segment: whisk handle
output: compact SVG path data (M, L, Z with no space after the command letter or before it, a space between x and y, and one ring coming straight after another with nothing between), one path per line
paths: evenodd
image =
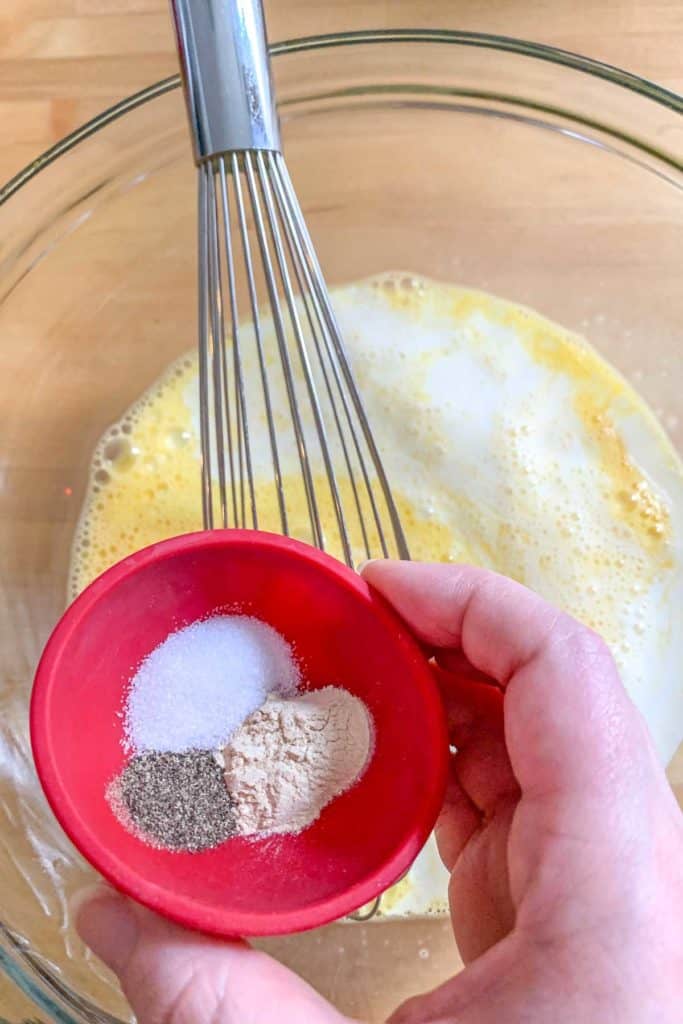
M264 16L261 0L170 0L194 145L195 157L198 164L222 153L246 150L280 151L280 138L268 54Z

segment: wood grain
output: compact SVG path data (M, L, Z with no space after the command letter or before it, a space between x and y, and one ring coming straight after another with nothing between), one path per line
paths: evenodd
M0 120L3 142L0 152L0 181L9 177L59 137L117 99L175 71L176 65L166 0L4 0L0 8ZM676 0L607 0L579 4L566 0L339 0L266 0L271 39L364 27L447 27L507 34L574 50L628 69L676 90L682 87L683 4Z

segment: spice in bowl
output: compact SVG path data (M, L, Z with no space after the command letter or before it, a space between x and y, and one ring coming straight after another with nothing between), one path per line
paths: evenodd
M226 787L220 766L211 752L195 751L187 753L165 752L148 752L132 757L108 793L110 802L129 829L151 845L168 850L195 852L216 846L235 833L236 827L231 797Z
M365 705L345 689L329 686L292 699L270 696L263 705L247 719L223 751L227 787L233 799L237 832L247 835L267 835L299 832L314 822L330 801L350 788L363 773L371 753L372 735L370 719Z
M181 752L217 748L226 742L247 716L261 705L269 693L295 694L300 681L300 675L290 647L276 630L255 618L242 615L221 615L194 623L172 634L143 661L132 680L125 707L125 733L131 748L137 752L148 750Z
M254 838L300 832L312 824L331 801L352 787L363 774L372 755L373 733L372 720L364 703L345 689L332 685L302 694L302 677L291 647L273 628L249 616L232 615L209 618L173 633L145 659L131 681L124 707L124 744L129 755L128 763L108 787L108 802L124 826L149 845L172 851L197 852L217 846L236 835Z

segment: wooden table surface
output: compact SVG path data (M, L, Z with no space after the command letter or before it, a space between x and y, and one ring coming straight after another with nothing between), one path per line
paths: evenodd
M0 11L0 182L8 178L61 136L114 101L176 70L176 64L166 0L1 0ZM678 0L600 0L578 3L570 0L311 0L266 0L271 39L364 27L446 27L513 35L573 50L628 69L676 91L683 90L683 4ZM0 976L0 1024L36 1017L28 1002Z
M167 0L2 0L0 7L0 179L4 181L62 135L119 98L176 70ZM265 0L272 40L321 32L367 27L448 27L513 35L577 51L628 69L678 91L683 89L683 4L678 0L597 0L577 3L569 0L281 0Z

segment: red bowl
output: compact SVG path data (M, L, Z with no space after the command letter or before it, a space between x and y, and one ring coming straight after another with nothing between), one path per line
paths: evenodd
M405 626L359 576L334 559L305 544L271 534L233 530L189 534L158 543L124 559L93 582L68 609L50 637L37 670L31 702L31 739L39 778L56 817L79 850L114 886L156 911L189 927L223 936L276 934L312 928L346 915L381 893L408 869L433 827L444 797L448 748L443 708L426 658ZM140 842L120 824L104 796L108 785L125 763L120 715L127 686L139 663L174 630L228 607L235 607L272 625L295 647L309 689L336 683L363 699L374 720L376 746L369 767L355 787L330 803L316 822L300 834L257 840L232 838L217 848L195 854L160 851Z

